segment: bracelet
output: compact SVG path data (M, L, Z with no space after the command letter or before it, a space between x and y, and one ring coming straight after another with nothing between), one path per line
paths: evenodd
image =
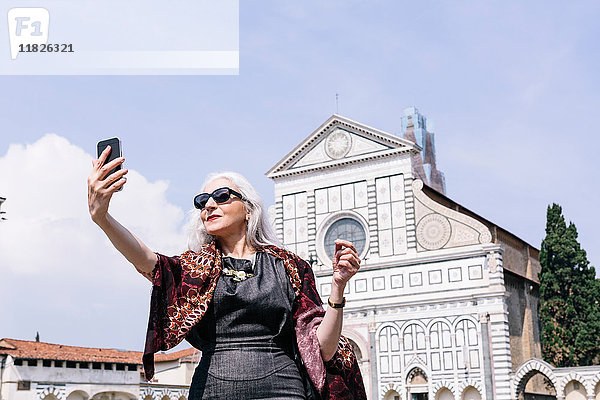
M344 296L341 303L333 303L328 297L328 305L332 308L340 309L345 307L346 301L345 297Z

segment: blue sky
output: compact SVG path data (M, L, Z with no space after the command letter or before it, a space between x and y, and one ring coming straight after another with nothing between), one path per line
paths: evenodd
M546 206L554 201L562 205L566 218L576 224L592 265L600 263L599 215L596 206L599 193L598 128L600 49L600 5L596 2L478 2L316 1L288 2L260 0L240 3L240 76L0 77L0 119L2 123L0 147L0 196L9 197L3 208L10 219L0 227L0 235L26 238L11 245L29 260L0 256L0 270L10 286L0 311L5 319L0 336L32 339L38 329L43 340L67 344L141 349L146 322L149 287L109 246L85 214L85 179L97 140L117 135L122 138L127 167L137 172L121 195L114 214L142 232L158 251L177 252L184 216L206 173L223 169L241 171L258 187L268 205L273 203L273 185L263 174L336 111L335 94L339 93L339 114L391 133L399 133L402 109L415 105L435 126L438 167L446 174L447 196L538 247L544 234ZM38 223L52 228L27 231Z

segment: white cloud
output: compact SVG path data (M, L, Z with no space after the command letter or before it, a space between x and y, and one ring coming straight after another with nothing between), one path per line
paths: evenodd
M114 261L111 256L106 255L108 242L90 219L87 209L87 198L86 179L91 169L92 156L60 136L49 134L30 145L11 145L6 155L0 159L0 191L7 200L4 206L8 220L4 221L0 230L0 269L9 268L18 273L45 273L52 267L52 272L81 270L80 266L67 261L83 260L88 264L87 273L95 273L89 268L100 262ZM179 230L184 214L180 208L168 203L165 196L168 184L162 180L151 184L138 172L130 170L124 190L114 195L110 210L111 214L149 244L166 253L177 251L186 242ZM43 262L37 257L31 257L32 253L43 257Z
M58 336L54 340L70 344L97 344L118 342L113 335L101 339L107 332L96 328L114 325L118 321L136 325L126 328L140 331L137 339L141 340L145 326L149 291L149 285L113 247L103 233L91 220L88 213L86 179L91 169L92 156L59 135L49 134L30 145L12 144L0 161L0 196L8 198L2 207L8 220L0 222L0 276L5 300L0 302L0 313L8 324L0 335L31 339L37 330L44 332L47 341L55 330ZM149 182L138 172L130 170L125 188L113 197L110 213L155 250L167 254L179 254L186 243L181 227L184 215L182 210L166 200L167 181ZM64 330L65 316L71 328Z

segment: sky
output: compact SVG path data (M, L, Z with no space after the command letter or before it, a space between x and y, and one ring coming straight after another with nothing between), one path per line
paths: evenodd
M600 23L600 4L592 1L565 2L459 1L448 2L366 1L348 0L287 2L261 0L240 2L239 29L240 70L238 76L0 76L0 196L8 198L2 207L8 220L0 222L1 337L33 340L38 331L42 341L72 345L143 350L151 286L122 258L88 216L86 196L86 180L98 140L118 135L121 139L130 177L123 191L114 196L110 213L145 241L154 251L176 255L186 247L184 220L206 174L230 169L244 173L261 193L267 206L273 203L273 183L263 174L335 112L392 134L400 134L402 109L415 105L434 127L438 168L446 174L447 196L539 248L544 235L546 207L559 202L568 221L574 222L592 265L600 265L599 198L600 166L597 159L600 94Z

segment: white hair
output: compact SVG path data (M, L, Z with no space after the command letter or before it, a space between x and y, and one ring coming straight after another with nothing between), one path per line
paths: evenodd
M281 246L280 242L276 236L262 202L260 195L245 177L237 172L222 172L212 173L207 176L202 186L203 191L209 182L219 178L224 178L230 181L244 197L244 204L249 217L246 229L246 240L249 245L253 247L264 245L274 245ZM201 218L201 210L194 208L189 211L189 222L187 223L188 237L188 249L194 251L199 251L202 245L206 244L214 240L214 236L207 233Z

